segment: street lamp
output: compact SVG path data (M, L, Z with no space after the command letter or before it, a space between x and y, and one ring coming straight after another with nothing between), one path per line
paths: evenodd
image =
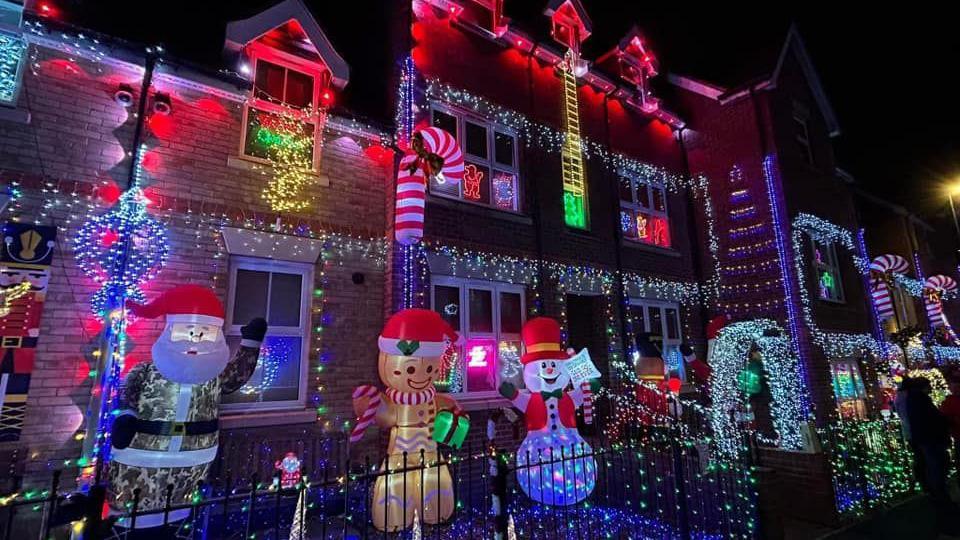
M949 201L954 224L958 236L958 240L960 240L960 222L958 222L958 218L954 201L954 195L960 195L960 181L958 181L948 187L948 197Z

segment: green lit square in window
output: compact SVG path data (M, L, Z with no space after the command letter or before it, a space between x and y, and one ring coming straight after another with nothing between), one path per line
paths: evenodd
M585 203L583 195L578 195L565 190L563 198L564 200L564 216L566 225L574 228L583 229L587 229L587 224Z

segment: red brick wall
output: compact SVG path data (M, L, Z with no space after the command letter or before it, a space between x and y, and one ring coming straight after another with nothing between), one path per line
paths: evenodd
M22 438L18 445L28 448L27 482L47 482L45 470L79 456L80 443L73 439L90 395L90 379L85 377L99 326L89 312L89 297L97 288L80 274L73 261L70 241L96 199L89 197L91 184L107 179L124 186L130 160L123 157L133 138L133 111L116 104L111 97L120 81L139 89L138 76L104 62L72 61L58 51L38 50L36 74L26 73L18 107L30 110L32 121L28 124L0 123L0 176L6 181L21 179L24 197L4 216L60 226L59 246L53 267ZM363 150L370 140L327 130L318 184L309 189L310 208L299 215L283 215L284 224L309 226L314 233L333 231L357 238L356 249L332 250L324 277L318 264L315 285L324 289L325 307L316 296L314 326L321 326L319 309L323 307L324 330L314 335L307 387L308 409L317 384L324 386L319 403L329 408L320 427L340 431L344 421L352 419L349 395L355 384L376 379L376 339L383 321L384 273L377 261L385 226L392 162L372 159ZM159 81L154 88L171 93L173 114L150 119L145 141L149 149L145 157L147 193L155 203L153 213L170 228L171 258L166 268L144 289L149 297L173 285L188 282L213 286L222 299L226 294L228 257L217 249L216 233L222 216L230 225L266 228L278 217L265 206L259 195L269 173L229 164L240 148L242 104L213 94ZM144 320L131 326L130 363L145 359L160 326ZM356 272L364 273L364 283L356 286L350 277ZM323 373L318 373L322 356L325 361ZM75 199L69 195L75 190L82 194ZM94 214L106 209L94 206Z

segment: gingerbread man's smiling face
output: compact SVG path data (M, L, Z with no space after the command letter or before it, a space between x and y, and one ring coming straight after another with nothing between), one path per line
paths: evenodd
M413 393L420 392L432 387L433 383L439 376L440 357L428 357L393 355L381 352L379 356L378 368L380 378L385 385L400 392Z

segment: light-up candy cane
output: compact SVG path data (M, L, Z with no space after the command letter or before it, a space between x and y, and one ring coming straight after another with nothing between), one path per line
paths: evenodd
M949 339L954 342L958 341L957 336L942 310L942 298L944 293L957 290L957 283L953 278L943 275L929 276L924 283L924 289L923 289L926 312L931 326L935 328L940 327L944 328Z
M376 387L369 385L357 386L352 395L353 399L357 399L363 397L369 397L370 399L365 410L358 420L351 433L349 440L350 443L355 443L362 439L365 431L373 422L375 418L377 410L381 402L380 394Z
M593 394L589 382L580 383L583 393L584 400L583 403L583 410L584 422L589 425L593 423Z
M877 256L873 259L869 267L872 300L876 308L879 319L883 321L891 318L895 315L894 307L888 284L894 273L903 273L909 268L909 264L903 257L891 254Z
M464 160L462 152L454 136L440 128L431 127L416 131L411 139L411 147L401 159L397 176L396 208L395 217L395 238L400 244L409 245L417 243L423 237L425 201L427 177L435 178L437 183L451 182L456 183L460 182L464 175Z

